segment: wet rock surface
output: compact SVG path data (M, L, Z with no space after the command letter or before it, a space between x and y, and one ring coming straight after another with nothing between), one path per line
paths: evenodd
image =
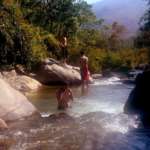
M28 100L22 93L18 91L13 88L6 82L2 79L0 77L0 83L1 87L0 90L0 118L4 120L5 121L12 120L16 120L23 117L29 116L36 112L37 112L37 110Z
M0 119L0 130L7 129L8 127L6 123L3 119Z
M7 82L14 88L17 90L18 90L24 93L27 92L38 90L42 85L41 83L34 79L26 75L20 74L19 74L14 70L10 70L12 71L5 71L1 72L0 77L1 78L5 80Z
M139 116L144 127L149 126L150 126L150 115L149 102L150 94L149 96L150 80L150 71L148 70L149 71L144 71L144 72L138 75L137 76L135 82L135 86L134 88L129 95L129 96L125 104L124 108L124 112L130 115L133 114L135 114Z
M68 83L69 84L77 84L81 83L81 79L80 72L78 67L74 67L66 64L63 64L53 59L46 59L46 60L42 62L38 70L37 71L36 75L36 79L42 83L47 85L58 84Z

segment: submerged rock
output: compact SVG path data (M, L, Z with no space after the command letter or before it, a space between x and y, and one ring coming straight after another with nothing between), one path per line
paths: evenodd
M10 145L10 149L14 149L21 150L23 149L38 150L40 146L41 150L138 150L149 150L150 146L149 132L148 130L140 131L132 131L120 132L120 129L124 128L128 123L128 116L125 120L123 113L121 116L117 114L117 115L100 112L91 112L93 113L88 113L82 116L75 118L65 113L59 113L46 118L37 117L29 118L25 120L20 121L9 124L9 130L5 132L16 142Z
M77 67L74 67L69 65L60 63L57 61L53 59L46 59L41 65L38 71L37 72L37 77L36 75L37 81L38 79L41 83L49 85L50 84L58 84L63 83L61 84L65 83L72 84L77 84L81 83L81 76L79 70L81 70Z
M20 118L29 116L36 112L37 112L36 108L32 105L24 95L18 91L14 89L7 83L2 79L0 77L0 86L1 84L0 93L0 118L1 118L6 121L8 121L20 119Z

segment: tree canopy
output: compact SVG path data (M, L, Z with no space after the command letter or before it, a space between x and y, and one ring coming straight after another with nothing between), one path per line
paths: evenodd
M130 68L135 66L138 64L147 62L147 49L140 49L139 51L135 51L132 43L132 39L127 40L122 38L125 30L124 26L116 22L109 25L105 23L103 19L97 19L95 15L93 14L91 6L83 0L0 0L0 67L4 65L13 65L20 64L24 65L28 68L31 68L35 66L41 61L47 57L52 57L56 59L60 59L60 38L65 35L68 39L68 46L70 58L69 61L70 63L77 64L79 56L80 51L84 50L86 54L89 58L89 65L92 72L97 72L104 68L117 68L126 67ZM149 35L150 14L150 10L148 10L146 16L145 14L143 25L142 24L139 38L146 41L147 39L147 47L149 43L149 38L145 38L145 35ZM147 5L150 6L150 1Z
M145 13L145 14L142 18L140 24L141 26L140 27L139 36L137 38L137 46L142 47L146 47L150 48L150 0L147 0L148 8Z

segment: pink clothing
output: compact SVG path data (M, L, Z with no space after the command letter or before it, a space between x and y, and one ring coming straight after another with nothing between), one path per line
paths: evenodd
M82 68L81 72L81 76L83 81L88 81L89 79L89 74L88 65L86 65Z
M82 81L88 81L90 76L89 75L88 62L88 58L86 56L82 56L84 57L81 57L80 61L81 65L81 73Z

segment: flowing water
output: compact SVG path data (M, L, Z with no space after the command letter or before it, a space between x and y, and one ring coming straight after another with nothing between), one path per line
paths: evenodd
M113 78L105 78L101 80L95 80L94 83L89 85L89 87L85 87L83 88L82 86L76 87L71 87L74 97L74 102L71 104L71 108L67 109L66 113L74 117L82 116L84 114L88 114L86 113L101 111L107 113L114 114L118 114L122 112L123 110L123 106L133 86L129 85L122 84L119 78L115 77L111 77ZM28 96L31 101L38 109L43 117L49 116L51 114L58 113L56 95L55 96L56 90L60 87L43 87L40 92L30 93Z
M36 106L40 113L42 117L36 117L31 119L23 120L19 122L11 124L11 129L1 135L0 139L4 139L8 142L7 147L12 150L150 150L150 129L140 129L136 127L138 123L135 118L137 116L128 116L123 113L123 107L126 100L129 94L133 87L133 85L123 84L119 78L115 77L110 78L104 78L100 80L95 80L94 83L85 88L81 87L71 87L74 96L74 100L70 107L65 111L58 111L57 106L56 95L55 97L56 90L60 87L44 87L39 91L34 93L30 93L28 96L31 102Z

